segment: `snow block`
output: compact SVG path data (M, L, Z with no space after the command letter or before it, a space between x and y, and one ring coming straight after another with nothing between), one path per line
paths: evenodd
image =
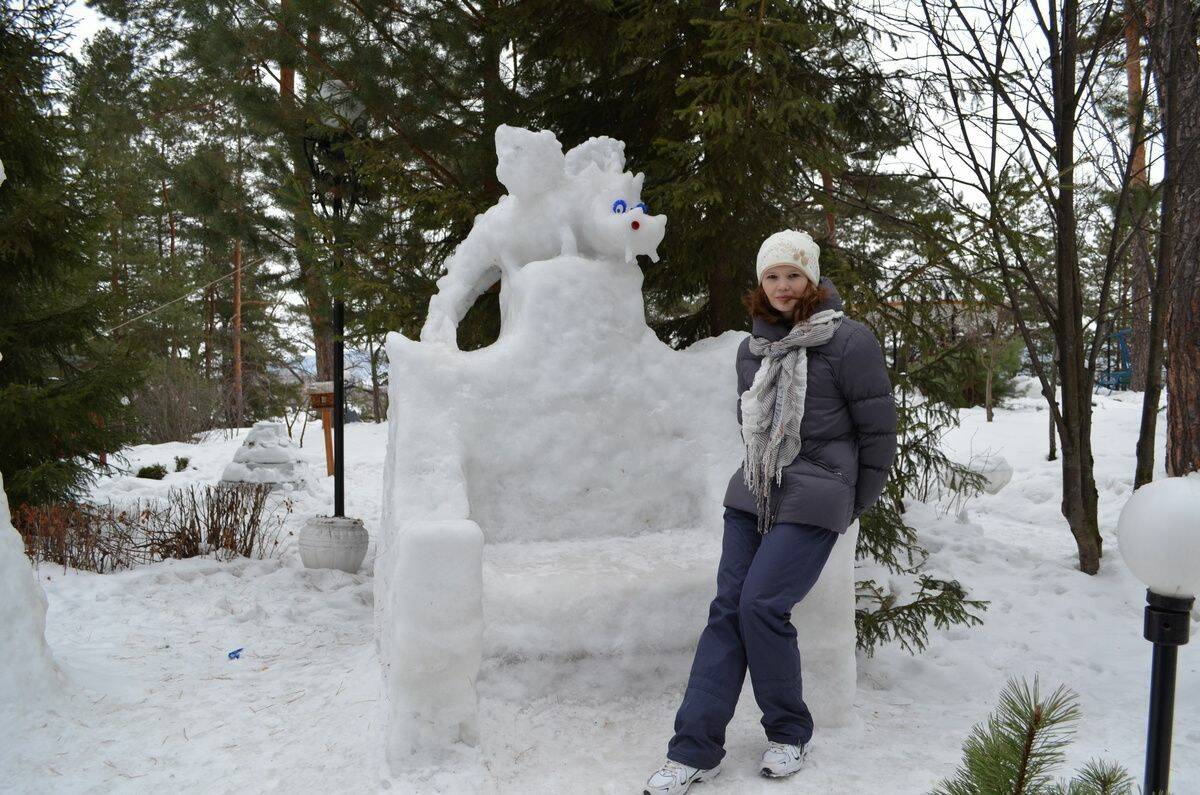
M387 560L389 581L388 602L376 606L381 615L380 648L386 683L389 709L387 757L394 769L402 769L413 756L425 753L441 754L458 743L474 746L478 741L475 682L480 668L483 626L482 603L482 564L483 536L477 524L468 520L418 521L405 524L394 541Z
M35 577L19 534L12 525L8 502L0 475L0 658L4 661L0 668L0 706L11 706L47 695L60 685L62 678L45 639L46 596Z

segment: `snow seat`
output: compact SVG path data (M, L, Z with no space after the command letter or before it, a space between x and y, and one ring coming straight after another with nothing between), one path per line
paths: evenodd
M721 544L719 526L596 539L485 544L483 555L483 653L485 660L481 687L525 690L541 694L562 689L585 692L596 698L615 698L642 691L683 686L715 589ZM851 599L857 522L837 542L817 587L791 613L800 644L806 700L821 725L840 725L847 720L855 686L853 603ZM571 665L589 659L609 669L609 676L596 677L593 668L576 673Z

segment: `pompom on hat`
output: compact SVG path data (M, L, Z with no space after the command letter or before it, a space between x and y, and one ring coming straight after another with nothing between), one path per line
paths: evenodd
M803 272L814 286L820 281L819 247L807 233L794 230L785 230L771 235L761 244L756 261L757 282L761 283L766 270L778 265L789 265Z

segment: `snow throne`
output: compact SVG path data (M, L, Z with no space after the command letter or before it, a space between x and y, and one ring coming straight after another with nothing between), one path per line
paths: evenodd
M383 516L376 561L376 621L389 715L387 750L392 766L406 765L414 754L442 753L478 743L477 694L521 700L552 691L604 698L677 683L681 689L712 597L720 552L724 488L743 456L736 414L734 355L743 335L732 331L677 352L658 340L646 324L637 254L656 259L667 219L650 214L640 197L643 176L626 173L622 142L596 137L564 154L553 134L500 126L496 133L498 176L510 193L477 219L472 232L447 261L418 343L393 332L386 343L391 368L389 430ZM838 543L819 583L793 614L804 660L806 700L823 726L844 721L850 713L855 677L853 607L854 526ZM457 350L454 331L474 299L500 276L502 327L496 344L471 353Z

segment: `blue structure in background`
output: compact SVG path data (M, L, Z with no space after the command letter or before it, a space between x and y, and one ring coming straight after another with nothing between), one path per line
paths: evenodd
M1131 381L1132 370L1131 365L1131 359L1128 340L1133 330L1126 328L1117 331L1109 335L1109 339L1116 339L1118 343L1120 359L1120 369L1115 370L1109 369L1097 374L1096 383L1097 388L1105 387L1111 390L1128 388Z

